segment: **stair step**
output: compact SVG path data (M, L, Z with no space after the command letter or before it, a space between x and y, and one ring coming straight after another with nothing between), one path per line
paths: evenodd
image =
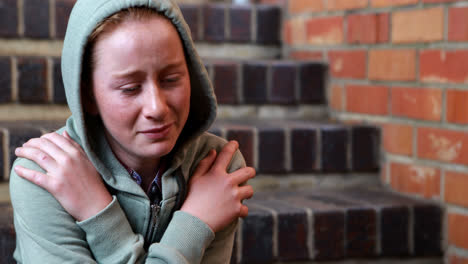
M227 60L205 59L204 62L211 77L219 104L224 105L286 105L324 105L326 102L326 81L328 73L328 67L326 63L315 61L267 60L258 60L254 59L246 60Z
M281 42L281 8L276 5L255 4L249 5L239 5L214 3L212 4L199 5L193 4L180 4L180 8L187 23L191 29L193 39L198 42L203 42L220 43L224 42L239 43L247 43L261 45L268 45L279 46Z
M281 176L287 173L305 174L310 173L365 172L376 172L379 166L380 132L378 128L370 125L350 125L324 121L284 120L217 120L210 131L229 140L238 140L240 148L248 165L256 168L258 174L271 174Z
M375 187L366 189L362 188L340 189L308 192L280 191L255 194L255 197L247 202L249 206L249 216L242 221L239 234L237 238L238 253L236 263L272 263L276 261L286 262L311 260L324 261L352 258L396 257L401 258L426 257L440 257L442 253L442 209L436 204L423 200L405 197Z
M440 206L429 201L406 197L376 187L368 188L352 188L311 191L284 190L280 191L256 193L254 197L246 202L249 207L249 215L240 222L231 263L311 263L311 261L321 261L361 259L363 263L372 263L375 257L398 258L387 262L375 261L375 263L405 263L412 259L429 259L420 263L439 263L442 253L442 227L443 211ZM12 210L9 203L0 203L0 258L8 263L13 263L11 257L15 244L15 235L13 227Z
M256 168L259 175L276 175L281 178L285 173L294 174L311 174L365 172L377 172L379 164L380 130L374 126L341 124L324 121L284 120L250 120L217 120L209 131L230 140L237 140L240 144L240 149L244 156L248 165ZM15 158L14 150L32 137L37 137L63 126L64 122L42 121L19 121L17 122L0 122L0 140L4 151L0 153L0 171L2 175L0 179L7 180L11 166Z

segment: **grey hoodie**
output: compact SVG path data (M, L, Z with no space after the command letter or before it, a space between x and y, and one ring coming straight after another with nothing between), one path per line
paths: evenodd
M62 73L69 107L72 113L65 126L57 132L66 130L83 148L101 176L113 196L113 201L104 209L95 216L82 222L77 222L66 212L52 195L45 190L21 178L12 170L10 178L10 193L13 206L17 245L14 257L20 263L225 263L229 262L233 244L236 222L217 234L199 219L178 210L185 199L186 184L199 161L212 149L220 151L225 141L206 132L216 116L216 102L208 75L195 50L189 29L177 5L172 0L79 0L73 9L67 29L62 56ZM106 140L102 124L98 118L91 117L84 113L80 91L83 55L88 36L100 21L121 10L135 6L143 6L155 9L169 19L176 28L184 46L191 83L191 102L189 118L175 147L169 155L168 167L162 177L163 191L163 198L159 206L151 207L147 195L133 180L127 171L115 157ZM242 156L237 151L229 167L230 172L246 166ZM18 165L44 172L39 166L30 160L18 158L12 167Z

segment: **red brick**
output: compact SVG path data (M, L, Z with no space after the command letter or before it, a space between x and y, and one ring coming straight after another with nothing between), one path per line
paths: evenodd
M361 43L365 44L382 43L388 41L389 23L389 15L386 13L382 13L378 14L362 14L352 15L348 16L348 28L347 41L350 43Z
M374 7L383 7L394 6L409 5L418 3L419 0L371 0L371 6Z
M332 77L345 78L349 78L362 79L366 77L366 50L353 50L351 51L330 51L328 55L330 65L331 73Z
M407 88L405 87L392 87L391 94L392 101L391 106L393 115L433 121L441 121L442 105L442 91L438 89Z
M378 115L384 115L388 113L388 98L389 94L388 87L378 86L349 85L346 88L346 94L347 98L346 103L347 110L353 112L369 114Z
M291 51L288 57L295 60L321 60L323 59L323 55L321 51L316 52L308 51Z
M323 44L338 44L343 42L343 19L340 15L339 17L312 18L306 21L306 30L307 42L310 44L320 45Z
M323 1L321 0L289 0L288 7L290 13L294 14L308 12L318 12L323 10L324 8Z
M448 264L468 264L468 258L466 258L459 256L454 255L450 255L449 257L449 261Z
M395 189L401 192L407 193L418 194L426 198L431 198L440 196L440 170L435 168L422 166L418 166L409 164L392 163L390 167L391 186Z
M383 126L383 144L385 150L391 153L404 155L411 156L413 153L413 127L408 125L396 124L388 123Z
M444 198L446 202L466 207L468 207L468 173L455 172L451 171L445 171L445 185L444 190L445 196Z
M458 8L449 8L448 34L448 41L468 41L468 7L460 7Z
M468 91L454 90L448 90L446 98L446 117L447 121L455 123L464 124L468 124Z
M468 83L468 50L453 50L449 51L439 50L426 50L420 52L420 77L421 81L428 82L453 83Z
M336 10L355 9L360 8L364 8L368 6L368 0L328 0L327 3L327 9L332 11Z
M455 213L449 213L448 218L448 237L449 243L461 248L468 249L468 216Z
M444 11L442 7L433 8L416 10L395 12L392 15L392 43L398 43L427 42L431 42L443 40L444 24Z
M418 156L422 158L442 161L460 164L468 164L468 133L463 132L432 128L423 127L418 129Z
M332 85L331 88L330 103L330 107L335 110L341 111L343 110L343 106L344 98L343 99L344 93L344 88L340 85Z
M374 80L401 81L411 81L416 79L416 65L415 63L416 53L414 50L402 49L396 50L369 50L369 79Z
M283 38L286 43L290 45L293 45L304 44L306 39L305 24L304 20L301 18L293 18L293 19L286 21L285 24L283 34Z

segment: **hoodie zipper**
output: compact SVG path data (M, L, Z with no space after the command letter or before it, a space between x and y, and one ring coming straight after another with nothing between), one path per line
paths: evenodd
M152 239L153 235L158 223L159 217L159 213L161 209L161 206L158 204L151 204L150 215L150 223L148 228L146 240L146 244L149 245L152 243Z

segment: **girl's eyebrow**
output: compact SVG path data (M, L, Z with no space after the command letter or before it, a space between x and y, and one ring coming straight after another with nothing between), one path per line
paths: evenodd
M112 76L116 78L122 78L137 77L144 74L143 71L137 70L139 69L133 69L132 68L118 72L111 73ZM182 60L178 60L178 61L171 62L166 65L163 67L162 67L160 71L162 72L166 70L180 67L184 65L186 61Z

